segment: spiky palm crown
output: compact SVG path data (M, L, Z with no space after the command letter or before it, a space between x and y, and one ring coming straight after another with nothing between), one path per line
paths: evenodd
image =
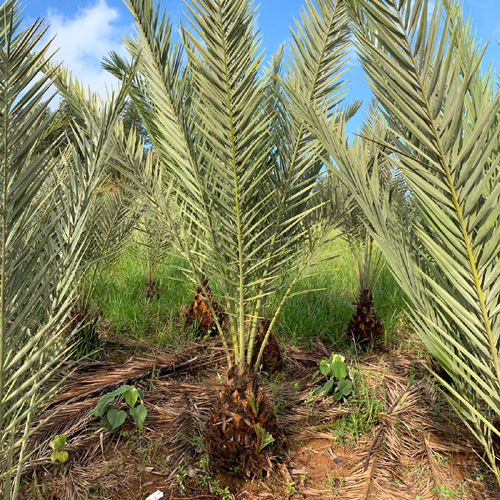
M187 4L189 28L181 27L181 43L175 44L172 39L172 24L150 0L131 0L127 3L137 23L137 39L125 41L132 56L139 59L139 69L131 96L143 119L161 163L162 182L152 182L151 170L136 165L128 172L136 184L138 193L145 194L152 210L172 232L176 246L187 262L186 274L196 287L205 275L216 283L217 297L229 316L229 336L217 325L225 346L234 349L234 362L242 368L251 363L259 319L266 315L269 296L280 287L286 287L284 298L273 311L270 332L284 302L301 274L311 261L315 250L339 218L343 205L328 215L323 201L314 188L323 164L316 152L320 145L307 130L304 120L295 111L291 96L327 109L329 122L337 121L336 109L347 91L342 76L350 38L343 9L333 1L307 2L301 23L297 22L288 63L283 63L283 48L275 55L270 68L261 73L260 37L255 27L256 13L252 3L245 0L196 0ZM113 53L105 65L117 76L127 70L127 63ZM182 215L179 225L173 224L170 214L173 207ZM351 115L357 107L353 105L346 113ZM265 348L263 342L259 354L259 361ZM228 364L232 362L227 348Z
M365 166L368 175L377 175L379 180L381 196L386 189L396 189L403 193L407 188L401 181L397 166L397 160L390 156L390 150L383 144L387 141L388 130L386 121L379 108L379 104L376 99L372 99L361 126L352 140L351 147L353 156L357 158L357 163ZM345 213L340 225L341 237L348 242L352 254L360 293L366 288L372 290L383 270L385 262L370 232L369 221L354 197L351 197L349 209ZM338 177L334 175L328 177L328 182L334 185L339 183Z

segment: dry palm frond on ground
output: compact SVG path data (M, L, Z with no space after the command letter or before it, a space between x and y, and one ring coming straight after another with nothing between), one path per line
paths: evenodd
M193 344L181 351L173 351L120 364L96 362L95 367L83 365L67 380L66 391L49 411L65 403L38 435L40 443L57 434L67 436L70 459L57 474L50 460L50 451L46 445L34 454L25 467L25 477L44 483L53 499L143 499L158 488L175 499L180 493L189 498L212 498L209 484L227 485L235 498L288 498L286 484L293 483L297 498L332 498L337 495L347 499L396 499L435 498L438 491L458 491L470 470L479 465L468 437L459 426L453 413L434 410L443 400L428 381L423 365L408 358L372 355L359 363L357 373L363 376L368 390L382 402L375 420L356 443L346 443L331 430L355 412L364 412L363 406L352 400L339 405L330 398L310 395L318 384L312 377L319 359L324 359L326 348L319 342L311 352L290 348L285 355L286 369L283 375L263 382L263 390L274 406L279 426L284 429L289 448L272 476L262 482L259 491L250 490L251 483L239 482L232 475L208 479L204 464L206 453L203 443L203 430L219 390L218 364L225 358L219 347ZM143 435L128 421L123 429L112 432L100 427L98 420L88 415L101 395L120 385L140 381L144 389L148 414ZM479 481L470 481L466 487L468 498L488 498L488 486Z

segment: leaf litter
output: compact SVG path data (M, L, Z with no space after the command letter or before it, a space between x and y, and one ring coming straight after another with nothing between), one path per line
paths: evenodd
M225 355L213 339L198 343L188 343L182 350L167 349L124 362L106 362L82 363L71 369L61 394L45 412L52 417L31 440L30 458L24 467L25 493L48 500L102 499L107 500L143 500L157 491L164 493L164 498L230 498L248 500L264 498L287 499L341 498L348 500L406 500L443 498L496 499L499 494L489 482L471 437L433 385L423 364L408 357L384 353L368 355L357 363L358 375L381 404L374 416L374 421L358 439L344 439L338 429L340 422L364 416L363 404L337 403L330 397L311 395L321 382L312 377L320 361L331 354L320 340L309 350L290 347L284 351L284 370L277 375L263 378L263 389L274 402L277 419L289 445L286 455L279 457L279 465L268 477L258 481L245 481L228 474L208 474L203 439L205 423L225 377ZM148 413L142 434L128 420L122 430L110 432L90 413L102 395L122 385L132 383L141 384ZM51 462L48 442L56 435L66 435L69 458L65 464L56 466Z

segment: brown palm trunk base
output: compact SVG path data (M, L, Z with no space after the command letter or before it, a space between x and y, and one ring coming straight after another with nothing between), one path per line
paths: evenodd
M202 337L207 335L214 336L217 334L217 324L212 315L209 304L211 304L218 321L222 326L227 322L227 315L221 306L215 301L209 285L209 281L207 277L203 277L201 281L202 285L197 287L196 293L193 301L187 310L185 316L185 327L189 327L194 324L197 326L196 335ZM204 289L207 291L208 298L205 296Z
M206 426L205 443L210 462L210 466L213 471L220 471L248 478L258 478L269 475L273 469L272 461L276 454L283 453L285 445L285 438L279 427L273 408L272 402L266 397L259 385L258 377L251 368L247 367L245 373L239 375L237 367L233 367L228 374L228 378L216 400ZM266 435L271 435L274 441L262 448L263 441Z
M491 439L493 444L493 448L495 452L497 458L496 463L497 461L497 465L500 465L500 438L495 432L491 432ZM495 428L496 430L500 432L500 420L497 416L492 419L492 424Z
M265 346L262 361L262 369L267 373L272 374L282 370L284 366L283 359L279 345L272 331ZM259 324L257 335L253 351L252 363L253 367L257 361L257 357L270 324L270 320L261 320Z
M147 284L146 285L143 290L146 298L149 301L154 300L152 299L158 300L160 296L159 289L155 282L153 281L148 280Z
M351 319L346 331L357 347L364 349L369 347L373 348L377 341L382 337L383 329L379 316L374 313L372 295L369 288L364 288L361 292L356 306L356 310Z
M207 335L214 336L217 334L216 322L213 318L209 304L210 302L219 322L223 327L227 327L227 315L222 307L215 300L209 286L208 278L202 277L202 286L198 286L194 299L192 303L187 310L185 316L185 327L189 327L193 325L197 325L196 335L203 337ZM283 369L283 357L279 345L274 336L274 332L271 332L262 357L262 367L265 372L270 373L274 373ZM261 320L258 329L252 357L252 366L256 363L257 357L261 347L262 343L270 325L270 320ZM208 300L205 296L203 289L207 290Z
M101 341L98 326L99 318L97 314L87 315L76 304L69 313L65 321L67 332L77 331L76 335L72 339L72 343L76 344L79 352L87 354L99 348ZM75 360L81 354L75 355Z

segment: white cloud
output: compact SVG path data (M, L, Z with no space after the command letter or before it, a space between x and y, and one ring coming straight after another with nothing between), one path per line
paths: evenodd
M55 56L55 60L63 62L85 86L90 86L92 91L100 93L102 97L106 97L106 87L109 89L117 87L117 80L101 67L102 58L112 50L124 54L124 50L121 39L132 32L132 28L119 23L120 15L117 10L108 6L105 0L99 0L85 9L79 9L74 17L68 17L57 11L48 9L47 20L50 25L48 35L51 37L56 36L52 47L61 47Z

